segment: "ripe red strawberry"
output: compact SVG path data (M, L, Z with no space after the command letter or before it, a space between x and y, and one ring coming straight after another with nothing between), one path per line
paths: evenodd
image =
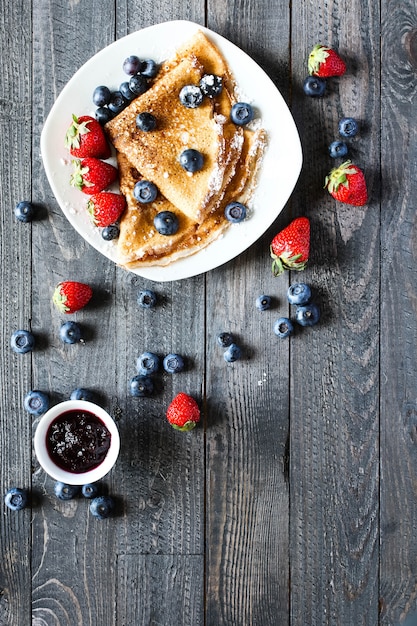
M65 147L69 149L71 155L79 158L92 157L106 159L111 156L111 150L102 127L97 120L89 116L82 116L78 118L73 114L73 120L66 133L65 138Z
M95 158L89 157L80 160L73 160L74 170L70 180L70 184L84 193L89 195L93 195L102 191L117 179L118 175L117 169L112 165Z
M116 223L124 210L126 205L126 201L124 196L116 193L108 192L101 192L94 195L88 200L87 209L95 225L99 227L105 227Z
M168 407L166 415L169 423L176 429L182 431L188 431L192 430L200 419L200 410L195 399L185 393L181 392L177 394Z
M331 170L325 181L325 186L333 197L337 200L344 203L356 206L362 206L366 204L368 199L367 188L365 178L362 170L348 160L338 167Z
M74 281L61 281L56 287L53 296L53 302L61 313L71 314L81 309L88 303L92 296L92 289L89 285Z
M299 271L305 268L309 258L310 244L310 223L308 218L304 217L297 217L290 224L276 235L272 241L270 246L271 256L273 258L272 269L275 276L279 275L285 270L295 270Z
M346 64L340 56L332 49L326 46L320 44L316 44L309 55L308 62L308 68L309 74L323 78L337 76L342 76L346 70Z

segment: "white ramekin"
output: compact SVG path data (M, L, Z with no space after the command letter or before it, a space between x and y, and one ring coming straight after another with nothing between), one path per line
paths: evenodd
M60 403L50 408L41 418L35 432L34 439L34 448L36 456L40 465L46 473L54 479L67 484L76 485L82 485L92 483L104 477L112 468L117 460L120 448L120 437L116 424L113 419L102 407L91 402L80 400L69 400ZM96 416L104 423L111 435L110 447L104 460L96 467L86 472L80 473L75 473L64 470L55 464L48 451L46 439L48 430L52 422L62 414L68 411L74 411L79 410L89 412Z

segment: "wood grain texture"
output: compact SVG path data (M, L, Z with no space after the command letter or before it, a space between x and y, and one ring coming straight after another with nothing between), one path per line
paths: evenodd
M68 224L49 188L39 156L39 142L42 125L58 93L79 67L98 50L113 41L114 27L113 2L102 3L99 12L94 3L47 4L37 2L33 7L34 33L34 56L37 67L44 67L43 81L39 74L33 85L35 106L33 168L34 174L33 195L43 202L47 210L47 217L38 223L33 233L33 325L44 337L44 348L33 356L33 385L50 393L52 403L68 399L72 390L78 387L87 387L97 392L99 402L112 412L112 375L116 349L115 334L115 267L84 242ZM98 525L89 512L87 501L80 497L72 502L60 502L54 495L54 481L46 476L34 459L34 484L42 495L41 506L34 511L32 556L33 570L33 624L81 624L86 625L113 623L115 601L114 566L117 529L123 514L123 500L118 501L118 516L111 522ZM94 295L89 307L71 317L81 324L85 332L85 344L66 345L59 339L59 328L67 316L60 315L52 304L51 297L56 284L67 278L89 283L93 287ZM102 489L119 497L110 476L102 484Z
M272 276L269 246L273 229L279 229L286 217L280 217L275 225L247 252L226 266L207 275L207 559L207 624L211 626L285 624L288 619L289 556L288 543L289 499L287 473L288 405L288 374L289 342L280 342L271 329L276 318L289 311L285 296L287 277L278 280ZM268 3L258 2L256 8L258 19L254 21L251 14L255 7L229 2L207 24L230 39L254 57L264 68L276 63L283 68L279 81L284 97L289 94L289 36L276 37L277 33L289 33L289 16L288 5L282 4L270 15ZM233 364L226 364L216 338L221 331L231 331L243 350L243 359ZM273 308L264 312L256 311L255 300L262 292L273 296ZM257 101L258 94L250 94L251 99L262 109L262 102Z
M17 355L10 350L10 337L15 330L23 328L31 331L31 268L32 264L31 245L32 229L30 225L18 223L14 216L14 207L18 201L31 198L31 74L32 51L30 34L32 26L30 7L17 4L3 6L0 22L0 65L2 78L0 89L0 161L2 165L0 191L1 221L0 249L1 253L0 274L1 305L0 310L1 344L0 357L0 457L1 461L0 478L2 499L8 488L16 486L31 490L31 469L30 422L22 407L24 394L31 381L31 355ZM24 623L30 612L30 508L17 514L7 509L3 510L0 519L1 554L0 567L0 623L16 626Z
M3 492L15 485L31 488L31 507L17 514L4 508L0 521L0 626L201 626L415 626L417 621L416 528L417 337L416 256L417 139L415 107L417 70L417 8L415 0L363 0L208 2L111 0L43 0L39 2L3 4L0 21L0 192L1 220L0 481ZM267 71L293 111L302 142L305 163L292 197L272 227L244 254L210 273L179 282L155 283L123 271L95 251L70 227L51 193L39 155L42 125L63 86L87 59L112 41L151 24L181 18L207 25L245 50ZM90 387L119 423L123 449L115 469L100 483L102 491L116 496L116 516L100 523L91 516L85 498L62 503L53 495L54 482L41 471L32 451L32 435L37 422L22 410L23 397L31 387L49 391L52 404L67 398L76 386ZM371 199L365 208L337 204L323 189L324 178L334 163L327 155L328 144L337 137L337 121L346 114L360 120L360 132L350 143L350 156L364 170ZM270 271L269 242L296 214L310 217L312 228L312 256L307 271L274 278ZM57 335L63 319L52 306L51 293L62 278L84 279L95 288L92 303L74 317L85 327L86 345L64 346ZM301 280L311 284L323 315L319 327L297 330L289 341L279 341L271 330L276 317L295 314L285 298L288 284ZM309 51L317 41L335 46L349 64L345 77L328 80L325 98L307 99L302 90ZM148 349L163 355L176 350L186 358L187 369L176 377L160 372L155 378L157 391L152 398L132 398L128 389L138 355ZM174 432L165 421L166 406L179 390L197 397L202 410L202 423L190 434ZM37 337L37 349L30 355L18 356L8 348L12 330L29 327ZM223 330L232 332L243 349L243 359L228 365L215 337ZM15 222L13 206L24 197L42 204L41 218L28 225ZM142 288L152 288L158 293L158 307L150 312L139 308L135 299ZM274 297L270 311L257 312L254 300L263 292Z
M381 315L381 327L386 331L381 334L381 378L384 390L381 401L381 624L415 623L417 610L415 529L417 521L415 502L416 492L416 393L415 389L416 369L414 358L417 346L416 319L416 301L417 287L415 275L416 240L416 209L417 185L415 179L415 170L417 162L417 135L414 121L417 83L417 65L413 43L417 22L417 8L415 2L392 3L382 2L382 64L385 70L381 75L382 132L381 157L383 206L381 271L384 288ZM395 332L390 330L395 319Z
M118 589L117 610L117 624L134 624L138 626L156 626L160 624L180 624L184 626L204 626L204 608L203 595L195 592L201 578L201 572L203 568L203 557L199 555L134 555L121 555L118 560L118 568L117 585Z
M305 158L300 193L296 191L294 201L311 220L312 230L311 264L304 277L312 286L322 310L320 328L304 329L295 336L291 348L291 444L290 448L291 548L291 623L295 625L314 624L378 624L379 442L379 303L380 288L379 257L380 194L378 185L379 159L379 21L378 7L373 3L359 3L355 10L346 2L316 3L313 13L305 3L293 1L293 24L308 24L308 29L294 27L292 35L294 86L294 114L302 138ZM350 157L365 171L370 195L368 206L359 209L338 204L323 189L325 175L334 165L326 155L328 144L338 137L337 124L342 116L352 116L360 121L361 131L350 144ZM348 71L341 79L328 79L326 96L315 100L304 96L301 86L307 70L306 61L311 48L318 42L334 46L348 61Z

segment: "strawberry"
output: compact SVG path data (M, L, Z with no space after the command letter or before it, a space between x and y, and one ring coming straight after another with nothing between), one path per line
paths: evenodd
M169 423L176 429L182 431L188 431L192 430L200 419L200 411L197 403L195 399L185 393L179 392L174 398L168 407L166 415Z
M71 314L81 309L88 303L92 296L92 289L89 285L74 281L62 281L57 285L53 294L53 302L61 313Z
M73 114L73 120L65 135L65 147L69 150L71 155L79 158L92 157L106 159L111 156L111 150L102 127L97 120L89 116L82 116L78 118Z
M308 60L308 68L309 74L323 78L337 76L342 76L346 70L346 65L342 58L332 49L326 46L319 44L315 45L310 54Z
M93 195L102 191L117 179L118 175L117 169L112 165L92 157L88 157L81 160L73 160L74 170L70 180L70 184L84 193L89 195Z
M94 195L88 200L87 209L95 225L99 227L105 227L117 222L126 205L126 201L124 196L116 193L106 192L101 192Z
M348 204L356 206L362 206L366 204L368 199L367 188L365 178L362 170L355 165L348 159L338 167L331 170L325 181L325 187L334 198L339 201Z
M271 256L273 258L272 269L275 276L279 275L285 270L295 270L299 271L305 268L309 258L310 242L310 223L308 218L304 217L297 217L290 224L276 235L272 241L270 246Z

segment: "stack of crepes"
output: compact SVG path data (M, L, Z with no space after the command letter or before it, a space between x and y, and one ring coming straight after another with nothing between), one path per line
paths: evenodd
M129 269L145 266L166 265L201 250L217 238L230 224L224 214L225 207L230 201L248 202L256 183L256 175L265 145L265 133L263 129L252 130L235 125L230 118L231 107L236 101L234 80L225 60L218 49L202 31L198 31L171 59L162 64L158 75L150 89L132 101L127 108L106 124L106 131L117 152L120 190L127 200L127 207L120 221L120 235L117 243L119 264ZM198 85L204 74L214 74L222 78L223 88L220 94L214 98L205 97L202 104L195 108L188 108L181 103L179 94L184 85ZM174 235L160 235L154 227L154 216L161 211L171 211L178 217L179 229ZM186 148L194 148L203 154L204 168L192 174L184 170L179 161L179 156ZM153 182L159 190L155 202L140 204L132 194L136 182L144 179ZM158 121L155 130L146 133L137 128L136 117L141 112L151 113Z

